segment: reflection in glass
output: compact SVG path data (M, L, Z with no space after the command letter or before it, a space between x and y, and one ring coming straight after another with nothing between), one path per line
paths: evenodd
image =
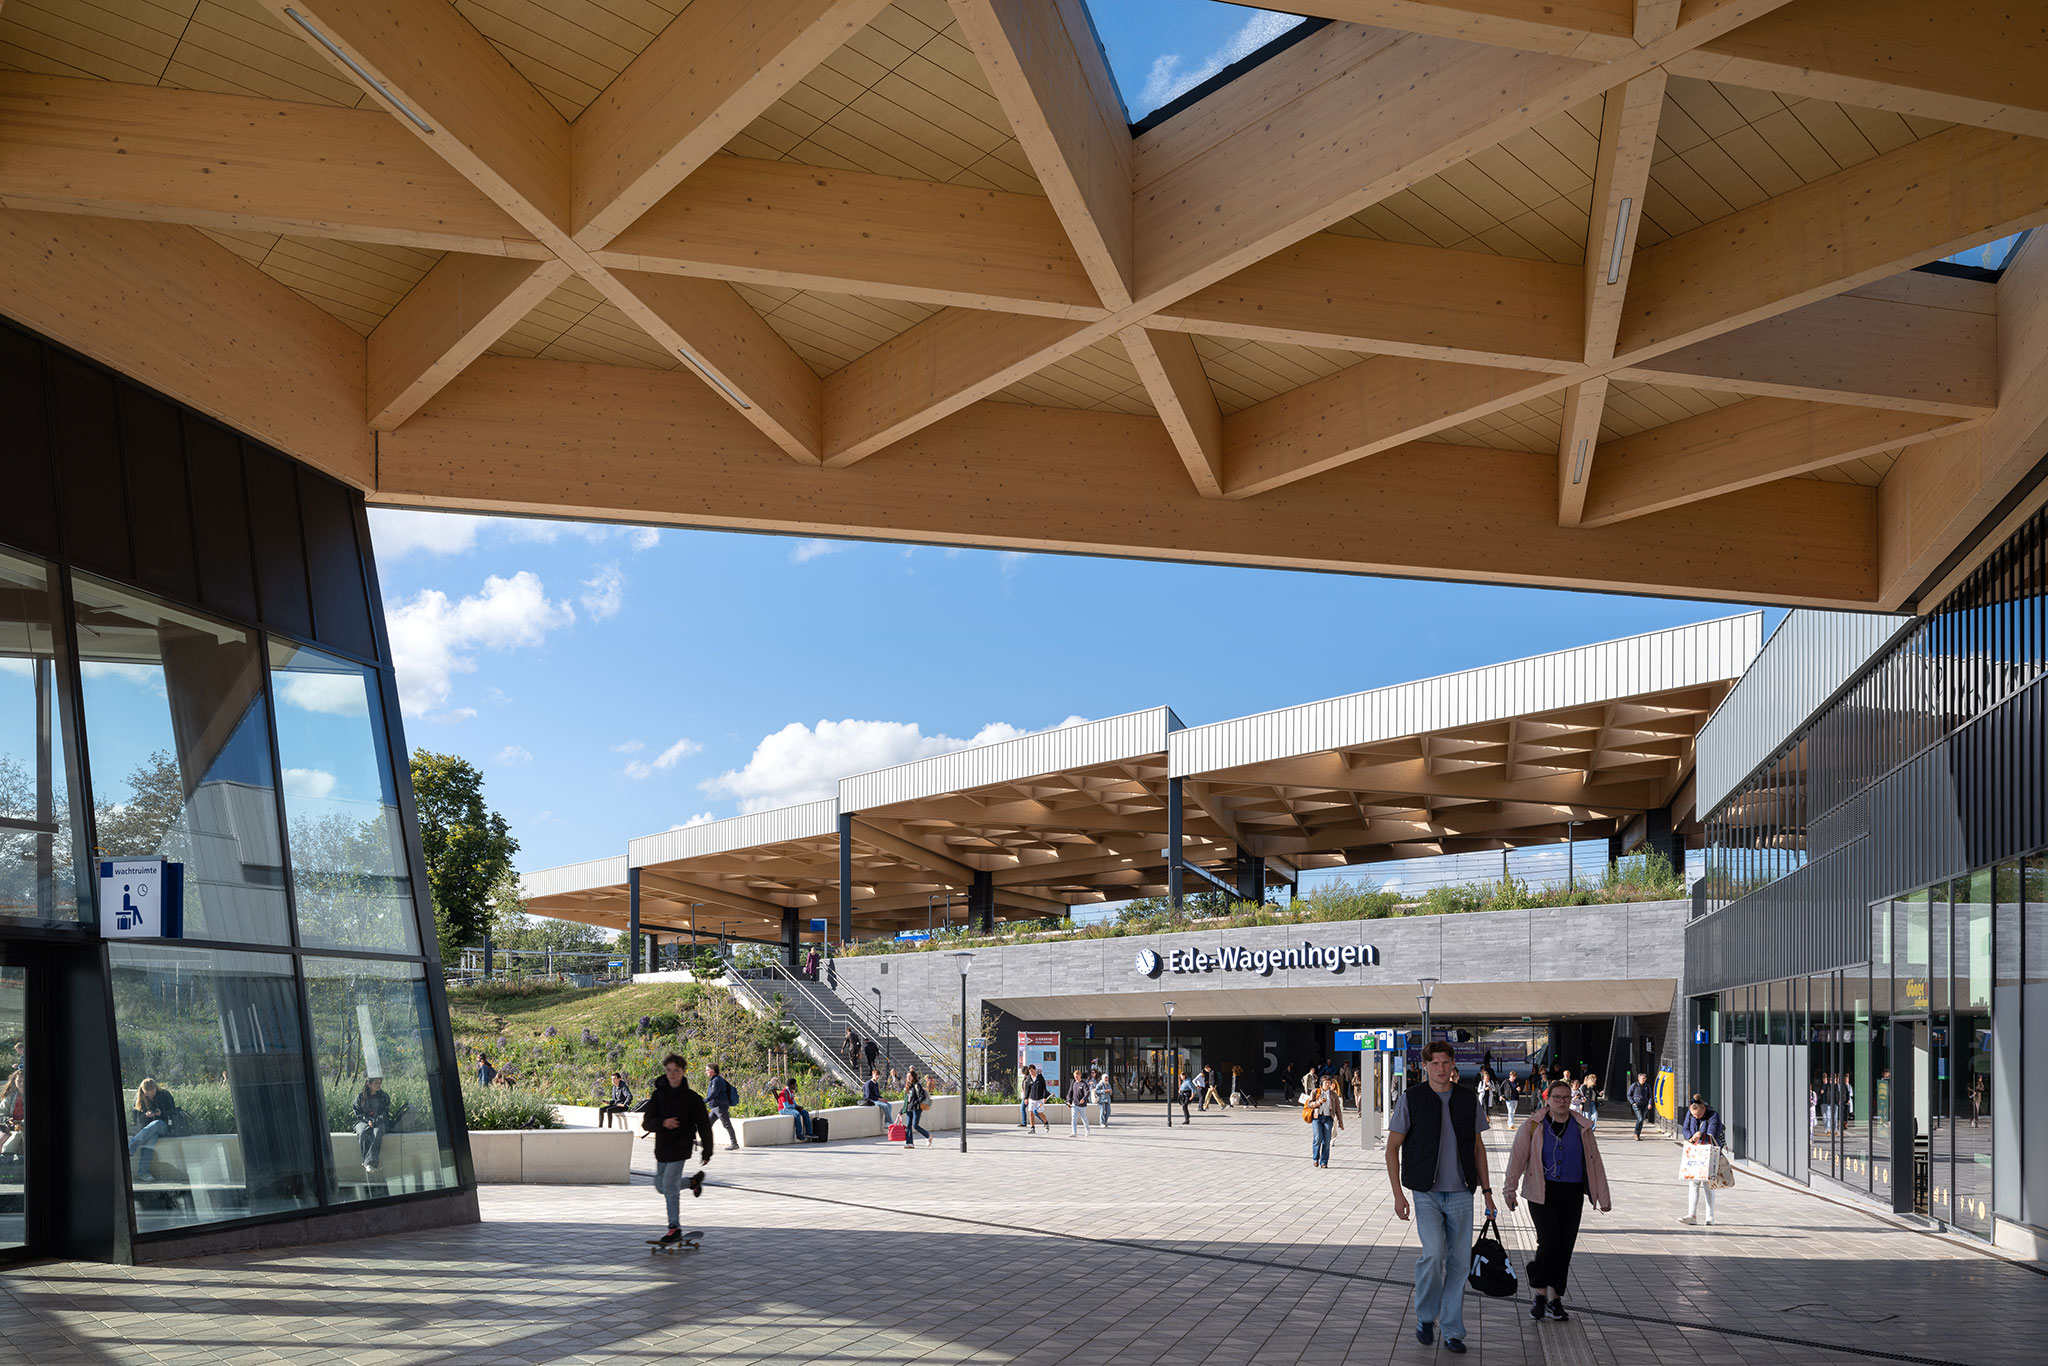
M121 1076L120 1111L128 1117L130 1177L137 1233L302 1209L316 1203L310 1119L297 999L289 956L116 943L108 945Z
M1955 1172L1954 1221L1964 1230L1986 1237L1990 1235L1995 1096L1992 1087L1991 1030L1993 874L1987 867L1956 883L1959 897L1954 908L1954 1118L1952 1124Z
M1210 0L1172 0L1166 5L1136 5L1114 0L1088 0L1089 14L1129 120L1137 122L1288 33L1304 21L1297 15Z
M27 970L19 967L0 967L0 1251L21 1247L26 1241L27 1148L27 1107L25 1061L27 1050Z
M92 746L97 844L100 858L164 857L185 864L185 937L279 944L289 941L274 775L262 695L263 672L254 640L245 630L76 574L73 584L87 732Z
M398 807L384 731L381 691L372 671L303 646L272 640L271 662L297 916L302 944L418 953L419 941Z
M74 922L90 909L89 861L81 814L71 796L81 790L68 675L62 664L61 616L53 571L38 561L0 552L0 916L21 920Z
M329 1199L350 1201L454 1187L456 1176L448 1119L454 1096L439 1068L424 972L418 963L306 957L304 963L319 1077L331 1150Z

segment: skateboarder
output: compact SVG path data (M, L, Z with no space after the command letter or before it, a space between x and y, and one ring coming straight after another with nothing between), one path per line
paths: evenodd
M643 1113L642 1128L654 1135L656 1164L655 1186L664 1196L668 1223L667 1232L658 1242L671 1245L682 1240L678 1201L694 1135L701 1143L702 1161L707 1164L713 1153L712 1121L703 1099L688 1086L685 1059L672 1052L663 1061L663 1076L656 1077ZM701 1164L699 1169L687 1181L693 1197L701 1197L704 1175Z

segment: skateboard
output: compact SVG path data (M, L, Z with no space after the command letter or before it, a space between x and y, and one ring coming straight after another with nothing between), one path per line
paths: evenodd
M686 1231L676 1242L664 1243L659 1240L647 1240L651 1254L674 1253L678 1251L694 1251L699 1250L704 1231Z

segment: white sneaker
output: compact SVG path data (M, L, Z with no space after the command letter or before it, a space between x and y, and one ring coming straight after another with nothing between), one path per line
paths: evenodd
M1678 1222L1687 1225L1693 1225L1698 1222L1695 1216L1689 1214L1684 1216L1679 1216Z

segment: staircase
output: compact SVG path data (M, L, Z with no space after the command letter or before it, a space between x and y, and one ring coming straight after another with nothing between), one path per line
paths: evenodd
M868 1079L864 1058L858 1069L850 1065L841 1051L849 1024L860 1040L872 1039L878 1047L874 1065L886 1078L893 1067L899 1076L915 1067L934 1092L953 1089L959 1083L952 1067L944 1062L939 1047L894 1012L879 1013L864 1002L843 998L822 982L809 981L782 964L727 971L729 982L765 1012L779 999L787 1020L798 1028L808 1052L837 1077L858 1092Z

